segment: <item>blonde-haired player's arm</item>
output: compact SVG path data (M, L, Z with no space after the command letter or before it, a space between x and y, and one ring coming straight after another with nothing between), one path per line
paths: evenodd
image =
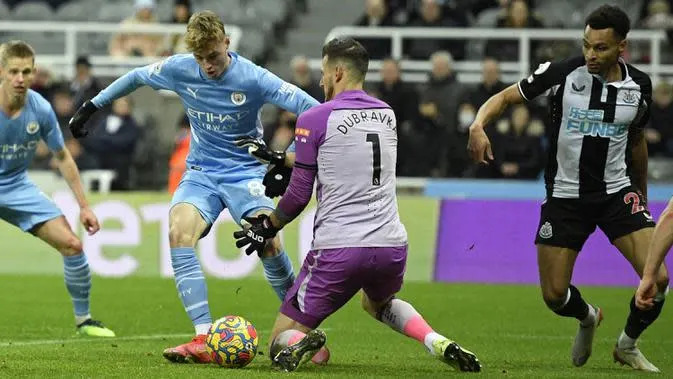
M166 59L147 66L134 69L116 80L107 87L101 91L92 99L88 100L79 108L71 119L69 125L70 130L74 137L79 138L86 136L88 132L85 125L91 116L99 109L111 103L115 100L129 94L138 88L145 85L151 86L154 90L165 89L174 90L173 68L175 55Z

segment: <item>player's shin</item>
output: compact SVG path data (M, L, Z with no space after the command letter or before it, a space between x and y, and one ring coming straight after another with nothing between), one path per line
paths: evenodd
M292 265L288 256L282 249L278 254L274 256L262 257L262 262L264 269L264 276L270 284L281 301L284 300L286 293L294 283L295 277Z
M430 353L434 353L433 343L439 340L447 340L447 338L435 332L415 309L412 305L402 300L393 298L377 312L376 318L398 332L416 340L425 345L425 346Z
M64 266L64 276L66 287L71 297L73 302L76 324L78 325L91 318L90 311L89 298L91 286L91 275L86 256L81 251L79 254L70 256L63 256Z
M207 289L205 279L193 247L180 247L171 249L171 258L177 290L182 301L183 305L193 324L197 335L206 334L212 322L207 296Z
M577 319L582 323L588 325L594 322L595 315L595 310L587 304L576 287L572 285L570 285L565 297L558 300L550 300L545 298L545 301L548 307L558 315L566 317L573 317Z
M647 310L642 310L636 307L635 302L635 297L632 297L630 304L630 312L624 330L618 340L618 346L621 348L630 348L635 346L636 341L646 328L654 322L658 317L663 307L665 299L668 293L668 286L665 291L659 291L654 298L654 303L653 307Z

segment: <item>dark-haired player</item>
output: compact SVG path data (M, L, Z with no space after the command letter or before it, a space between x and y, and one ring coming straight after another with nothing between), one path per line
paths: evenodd
M490 98L480 109L470 131L468 149L476 163L493 159L489 141L483 129L509 105L549 93L552 128L548 162L545 173L546 199L542 206L536 240L542 295L548 307L561 316L578 318L580 325L572 350L572 361L575 366L583 366L591 355L594 333L602 318L601 308L587 304L576 287L570 284L575 260L585 241L598 225L641 277L654 225L646 206L647 148L642 130L648 119L651 100L651 81L647 75L622 60L630 25L629 17L619 7L604 5L593 11L586 19L583 42L583 55L563 61L541 64L533 74ZM637 338L659 316L668 286L668 271L662 266L656 275L657 293L653 306L647 310L637 308L632 297L626 326L619 337L613 353L614 359L635 369L655 372L659 370L646 359L636 345Z
M311 358L325 343L325 334L315 328L362 289L362 306L367 313L399 332L420 342L432 354L461 371L479 371L481 367L475 355L451 340L435 332L411 304L394 297L401 287L407 259L407 234L397 211L395 170L397 146L396 116L389 105L366 94L362 89L368 66L368 54L358 41L348 38L332 40L323 47L322 76L321 82L327 102L311 109L299 116L295 131L296 156L290 184L275 210L269 216L263 215L248 221L253 225L249 230L235 233L238 248L249 244L248 252L260 251L277 232L301 213L310 200L316 178L318 203L312 247L292 288L288 291L271 334L270 356L276 366L291 372L302 362Z

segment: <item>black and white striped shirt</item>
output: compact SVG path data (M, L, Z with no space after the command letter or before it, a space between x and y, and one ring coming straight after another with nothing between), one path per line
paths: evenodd
M518 83L519 92L527 101L549 91L551 126L549 137L550 146L545 174L547 197L566 198L584 198L615 193L631 184L630 172L631 160L631 140L648 122L652 89L651 80L646 74L620 59L619 63L622 69L622 80L606 83L600 76L589 73L582 56L558 62L541 64L532 75Z

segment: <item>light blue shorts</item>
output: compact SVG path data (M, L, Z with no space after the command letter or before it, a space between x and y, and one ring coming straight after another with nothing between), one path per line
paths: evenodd
M188 203L196 207L206 222L211 226L226 207L236 223L241 224L241 219L260 209L274 209L275 205L271 199L265 196L265 188L262 182L265 171L265 167L259 170L251 170L247 172L237 174L235 178L218 176L212 174L190 169L185 172L171 201L171 208L175 205L181 203ZM210 231L206 230L204 236Z
M30 231L35 227L47 221L62 216L62 213L52 200L45 194L33 183L28 180L23 180L8 186L0 186L0 219L9 222L24 231Z

